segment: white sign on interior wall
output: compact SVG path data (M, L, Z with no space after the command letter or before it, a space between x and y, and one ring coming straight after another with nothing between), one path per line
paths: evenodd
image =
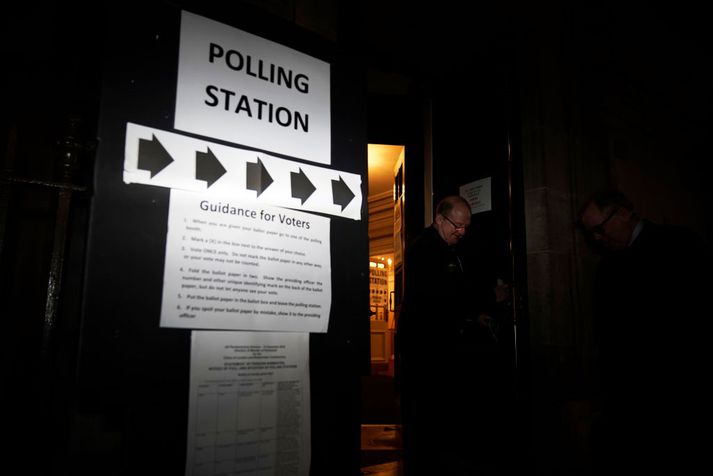
M486 178L474 181L464 185L460 186L459 195L467 200L471 207L471 213L474 214L492 210L491 189L491 177L486 177Z
M330 64L278 44L221 23L184 11L182 15L174 128L181 130L323 164L331 164L330 83Z

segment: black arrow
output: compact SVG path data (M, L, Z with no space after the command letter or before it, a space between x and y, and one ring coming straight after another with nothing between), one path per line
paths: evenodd
M196 180L203 180L207 182L207 186L209 187L216 181L226 173L226 170L221 163L208 147L205 153L198 151L196 153Z
M139 139L138 168L142 170L146 170L151 172L151 179L161 171L173 162L174 160L155 136L153 133L151 141L144 139Z
M339 181L335 180L332 180L333 202L341 207L342 212L346 206L351 202L355 195L349 188L340 175L339 177Z
M291 181L292 197L300 199L302 205L309 198L316 189L305 173L299 167L299 173L291 172Z
M247 163L246 176L246 185L247 189L256 191L258 196L274 181L258 157L258 163Z

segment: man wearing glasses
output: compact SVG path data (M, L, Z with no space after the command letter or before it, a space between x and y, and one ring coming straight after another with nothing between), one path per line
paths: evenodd
M629 199L619 190L606 190L590 197L580 210L578 224L590 243L603 254L597 271L593 296L594 312L593 326L601 385L600 414L593 427L595 465L599 474L611 474L616 471L642 475L649 471L671 470L676 474L689 474L685 469L695 460L696 446L694 424L704 414L702 376L711 371L701 364L709 359L702 351L707 345L699 340L703 334L702 273L711 269L702 263L706 258L698 239L691 231L678 226L657 224L640 217Z
M453 197L450 199L441 201L438 207L434 222L434 228L438 234L448 246L454 246L464 237L471 221L471 211L470 206L465 200L460 197Z
M633 205L622 193L615 191L607 191L598 194L587 202L580 215L579 225L589 238L604 248L613 251L625 249L635 241L645 224L633 209Z
M483 262L474 262L461 248L465 236L470 232L471 210L469 203L460 196L448 196L438 203L432 225L424 230L416 240L406 248L404 301L397 323L397 378L400 392L404 434L404 467L406 476L439 474L452 475L481 473L484 467L497 464L496 458L502 446L499 435L505 431L500 409L504 407L507 369L502 369L497 337L491 326L496 309L495 277Z

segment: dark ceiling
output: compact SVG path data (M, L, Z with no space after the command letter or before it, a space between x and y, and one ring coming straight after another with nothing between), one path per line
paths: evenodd
M367 66L386 82L464 74L481 74L483 70L503 62L521 66L534 51L551 51L564 66L564 73L582 76L606 90L606 95L622 97L644 108L653 101L667 105L671 113L698 124L708 120L711 98L711 53L708 17L699 5L687 0L661 6L642 1L619 2L607 0L591 3L557 1L535 2L425 2L393 1L337 2L330 0L289 0L268 2L244 0L220 6L280 18L286 26L305 29L322 38L326 38L360 51ZM106 15L108 3L40 1L10 4L2 18L2 52L6 65L3 83L5 111L22 114L30 107L36 113L38 109L48 114L65 108L93 108L91 91L96 88L105 23L112 19ZM121 2L121 8L131 10L139 17L150 2ZM216 2L172 1L169 5L200 5L204 10Z

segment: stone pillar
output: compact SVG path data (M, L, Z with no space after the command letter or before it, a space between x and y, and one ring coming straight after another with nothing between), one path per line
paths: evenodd
M531 42L521 69L522 155L527 265L527 306L528 346L533 433L532 450L537 459L532 464L545 470L577 471L590 465L589 429L592 413L592 392L595 385L591 316L591 276L596 260L585 247L574 225L581 193L605 181L607 176L606 154L599 154L602 139L596 118L590 116L593 99L583 97L576 68L572 66L570 52L557 34Z

